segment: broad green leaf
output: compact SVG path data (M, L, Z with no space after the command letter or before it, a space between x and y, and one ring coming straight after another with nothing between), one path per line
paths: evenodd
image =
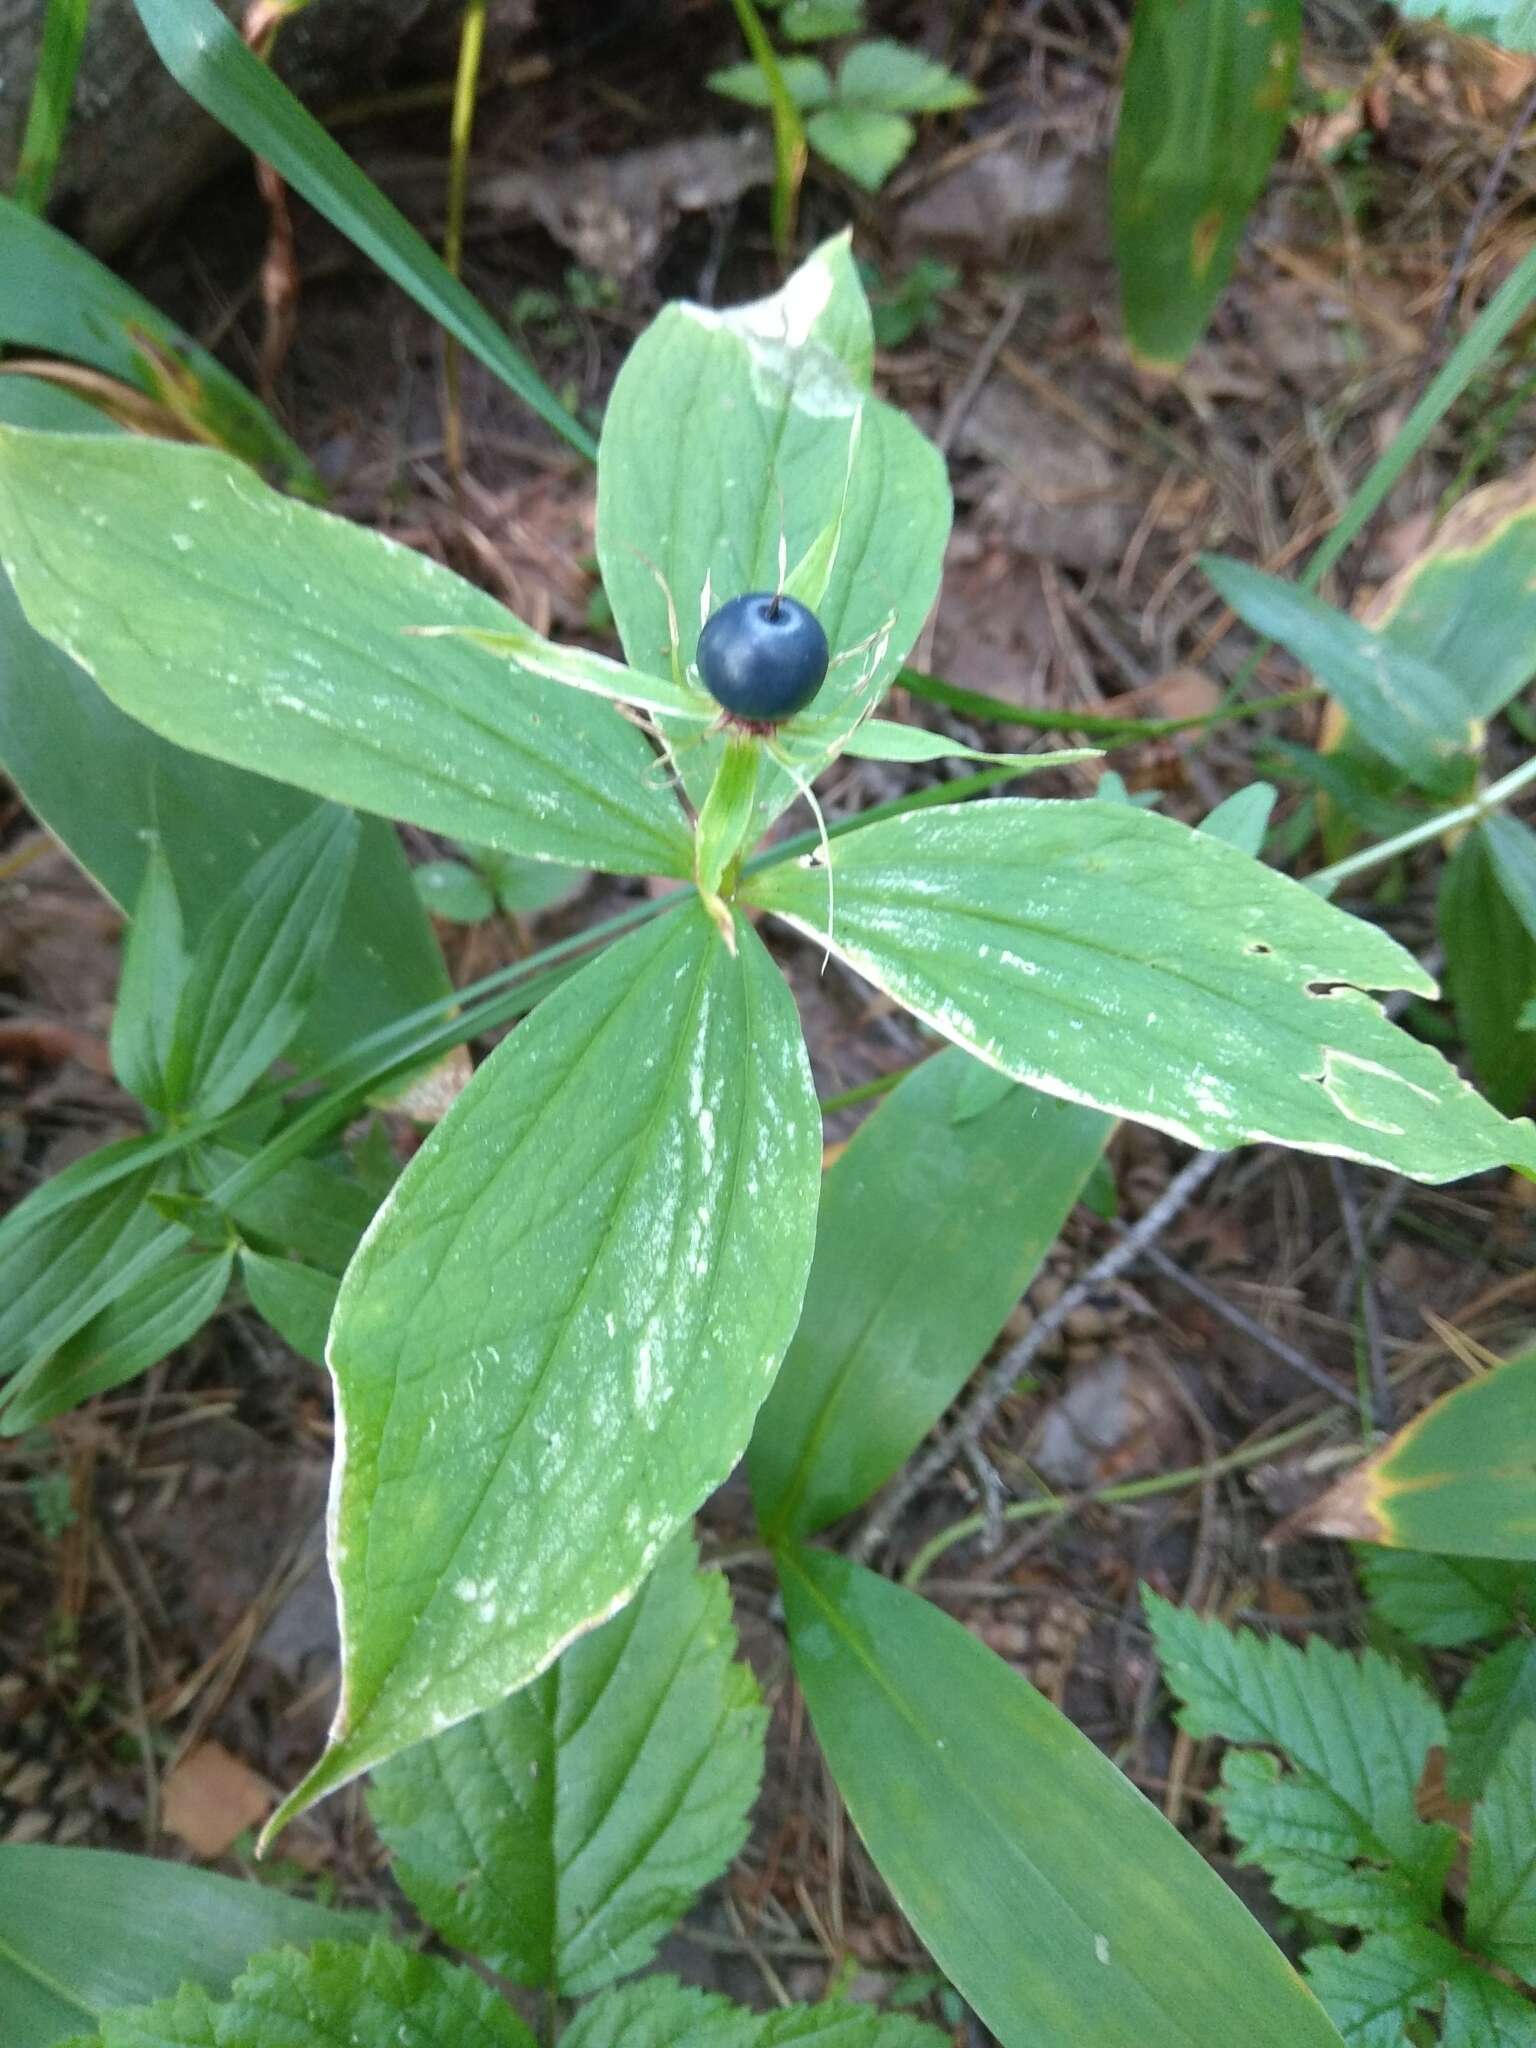
M552 993L486 1062L397 1182L345 1278L330 1338L341 1444L331 1506L331 1562L341 1615L343 1690L330 1748L280 1818L391 1755L484 1709L538 1675L565 1646L626 1603L676 1530L736 1463L796 1324L810 1262L819 1176L820 1120L792 998L750 925L739 921L733 957L696 899L618 942Z
M1478 745L1480 730L1455 683L1419 653L1329 605L1303 588L1228 557L1202 556L1201 567L1221 598L1256 632L1288 649L1339 702L1363 741L1427 789L1447 787L1465 772L1463 762Z
M1277 793L1273 786L1263 782L1256 782L1236 792L1214 808L1200 823L1201 832L1220 838L1254 858L1260 856Z
M1515 1626L1527 1604L1536 1609L1536 1572L1526 1566L1500 1561L1361 1546L1356 1557L1372 1605L1385 1621L1415 1642L1431 1646L1455 1646L1506 1633Z
M1364 990L1395 987L1433 995L1433 980L1389 937L1211 836L1128 806L1014 799L918 810L841 836L832 846L830 930L828 870L810 859L766 868L747 883L748 897L831 950L941 1033L1021 1082L1160 1128L1191 1144L1224 1148L1260 1139L1358 1159L1430 1180L1451 1179L1506 1162L1536 1168L1536 1129L1498 1117L1435 1051L1390 1024Z
M1491 1101L1506 1112L1517 1113L1528 1101L1536 1084L1536 1033L1521 1029L1519 1020L1536 987L1536 937L1509 899L1484 829L1478 827L1461 842L1442 872L1438 897L1438 923L1445 950L1444 980L1476 1074ZM1525 829L1508 820L1517 834Z
M367 1939L376 1922L320 1908L266 1886L242 1882L179 1864L97 1850L0 1844L0 2013L4 2014L6 2048L44 2048L94 2027L104 2011L172 1994L185 1979L222 1993L253 1952L276 1943Z
M564 869L552 863L527 860L489 848L472 848L478 871L493 889L499 908L510 915L532 915L569 900L583 889L590 877L587 869Z
M322 1941L307 1953L285 1947L256 1957L235 1983L228 2003L215 2003L205 1995L180 1996L158 2006L107 2014L101 2032L102 2048L320 2048L320 2043L349 2048L535 2048L535 2039L497 1989L469 1970L381 1938L364 1947Z
M779 25L785 35L793 42L808 42L857 33L863 24L862 0L791 0L779 12Z
M583 454L593 453L591 438L509 340L500 323L449 270L421 236L246 44L210 0L133 0L139 16L164 65L192 98L258 156L270 162L284 179L534 411Z
M139 894L151 844L160 846L170 864L189 938L195 939L259 854L316 807L313 797L174 746L116 708L77 665L27 625L4 577L0 575L0 761L34 813L117 903L130 910ZM392 827L367 817L325 983L295 1043L295 1055L323 1059L376 1028L447 995L449 982Z
M0 1434L14 1436L63 1414L90 1397L123 1384L189 1340L217 1310L227 1287L233 1260L230 1252L176 1251L153 1268L73 1334L49 1357L36 1361L12 1382L0 1413Z
M605 1992L582 2007L561 2037L562 2048L788 2048L815 2043L817 2048L945 2048L949 2036L912 2019L881 2014L863 2006L833 2000L813 2006L794 2006L760 2017L722 1996L705 1993L665 1977L651 1977L616 1991Z
M6 282L0 305L0 344L85 364L138 389L207 438L271 474L274 480L308 495L319 495L321 486L312 465L255 398L211 354L74 241L7 198L0 198L0 271ZM13 380L0 378L0 397Z
M1482 1796L1499 1756L1515 1732L1526 1724L1536 1724L1536 1638L1522 1634L1476 1664L1464 1683L1448 1715L1449 1746L1445 1782L1451 1798L1472 1801Z
M799 1328L752 1437L749 1462L759 1518L770 1540L811 1534L859 1506L897 1469L953 1400L1033 1277L1058 1233L1111 1129L1107 1118L1003 1082L1003 1098L960 1121L962 1097L979 1063L952 1049L919 1066L867 1120L825 1176L817 1229L817 1249Z
M288 780L317 794L537 858L595 863L620 872L687 872L688 839L678 807L648 772L655 758L641 735L610 707L516 669L457 638L422 644L407 636L410 627L443 623L497 627L507 616L497 603L437 564L374 533L272 493L240 465L209 451L140 440L45 436L0 428L0 552L31 623L66 649L122 708L178 744Z
M34 214L41 214L47 203L67 129L91 0L47 0L36 74L16 172L15 188L18 202Z
M845 101L855 101L901 113L928 113L956 110L975 104L979 96L968 82L915 48L884 37L862 41L848 52L838 73L838 97Z
M1094 1745L1000 1659L920 1597L826 1552L786 1548L779 1559L795 1666L821 1745L855 1823L888 1886L934 1960L1007 2048L1190 2048L1193 2043L1240 2041L1252 2048L1338 2048L1334 2032L1289 1965L1223 1882Z
M1351 2048L1402 2048L1416 2037L1407 2031L1420 2014L1445 2012L1440 2048L1536 2048L1536 2014L1519 1994L1485 1974L1443 1935L1424 1927L1371 1935L1352 1952L1333 1947L1309 1949L1303 1958L1309 1979Z
M294 1251L325 1271L339 1276L351 1258L376 1209L378 1201L360 1183L316 1159L300 1159L290 1163L235 1200L229 1212L241 1233L260 1248ZM227 1146L204 1146L197 1153L200 1182L210 1192L238 1172L252 1154Z
M1168 1681L1183 1703L1179 1718L1189 1734L1266 1747L1227 1753L1218 1800L1227 1827L1243 1846L1242 1861L1262 1863L1280 1900L1342 1925L1391 1930L1435 1917L1456 1841L1453 1829L1419 1820L1414 1797L1431 1748L1445 1742L1443 1715L1429 1693L1392 1661L1370 1650L1356 1658L1313 1636L1305 1650L1172 1607L1144 1588L1143 1601Z
M792 55L779 58L779 68L786 89L795 106L803 110L824 105L831 96L831 80L826 68L818 59ZM709 73L705 81L710 90L744 104L766 110L771 104L770 88L762 70L754 61L743 61Z
M806 135L814 149L866 191L877 192L913 146L916 132L911 121L901 114L870 106L838 102L812 113L806 124Z
M943 734L893 721L871 718L860 725L842 751L856 758L914 763L950 758L1014 764L1021 773L1064 767L1100 757L1101 750L1089 748L1018 754L981 751Z
M496 911L496 899L486 881L471 868L461 862L444 859L423 864L413 869L413 882L424 906L433 914L456 923L473 924L491 917Z
M637 342L620 373L606 414L599 470L597 542L606 591L632 668L688 688L712 717L715 708L691 672L702 619L733 595L779 587L782 563L807 572L787 579L827 630L834 665L813 706L779 731L777 741L804 774L816 773L877 703L915 640L936 593L951 511L943 462L914 426L868 392L871 339L868 306L843 236L823 246L770 298L725 313L689 304L670 305ZM702 804L711 784L722 742L697 743L699 722L662 715L690 792ZM765 761L759 798L759 831L797 794L794 779Z
M340 1284L333 1275L291 1259L273 1257L244 1248L240 1255L241 1271L252 1302L260 1314L297 1353L317 1364L324 1365L326 1339Z
M191 958L177 1011L165 1078L168 1103L211 1118L237 1105L294 1039L318 985L337 925L356 849L358 827L352 812L328 805L315 811L261 857L210 923Z
M1289 1525L1297 1533L1339 1535L1398 1548L1478 1558L1536 1561L1536 1353L1534 1349L1441 1397L1376 1453L1300 1514Z
M1536 52L1536 0L1397 0L1399 10L1410 19L1437 19L1464 34L1485 37L1513 50Z
M70 1200L72 1181L58 1175L0 1222L0 1380L44 1358L187 1239L185 1230L164 1221L147 1203L158 1169L148 1165ZM126 1163L140 1148L138 1141L128 1141L117 1155Z
M1518 475L1471 492L1452 509L1427 549L1381 591L1370 607L1370 624L1386 638L1432 665L1455 686L1469 716L1489 720L1536 676L1536 495L1530 482ZM1536 0L1528 1L1536 21Z
M165 1074L186 967L183 921L170 865L156 838L148 848L145 870L122 951L122 966L111 1029L111 1058L117 1080L145 1106L161 1112L166 1108Z
M1301 30L1301 0L1266 0L1256 6L1232 6L1229 0L1140 0L1135 12L1111 173L1112 219L1125 322L1133 353L1147 368L1177 370L1195 345L1232 271L1246 218L1263 191L1289 116Z
M584 1994L642 1967L705 1885L721 1875L746 1836L746 1817L761 1780L764 1715L751 1671L736 1661L728 1584L718 1573L700 1573L692 1538L678 1538L625 1611L570 1646L540 1678L497 1706L388 1762L371 1781L369 1810L394 1859L393 1876L442 1938L520 1984Z
M1513 1731L1497 1755L1474 1815L1467 1898L1467 1939L1472 1946L1528 1983L1536 1986L1536 1779L1536 1719L1526 1719Z

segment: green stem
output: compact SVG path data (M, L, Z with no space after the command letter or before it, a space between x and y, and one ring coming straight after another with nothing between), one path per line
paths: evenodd
M1341 880L1376 867L1406 851L1464 825L1475 824L1494 813L1520 789L1536 778L1536 754L1471 800L1410 827L1388 839L1349 856L1305 878L1305 885L1321 894L1330 896Z
M14 195L17 204L37 215L42 215L51 191L69 120L82 46L90 9L90 0L49 0L44 22L38 67L18 162Z
M753 0L730 0L751 55L763 75L769 95L775 155L775 181L772 199L772 227L776 253L781 264L788 265L793 255L798 197L807 157L807 141L798 110L788 90L778 60Z
M1283 1432L1204 1464L1073 1496L1049 1496L1007 1505L1000 1518L1008 1523L1076 1512L1090 1506L1123 1504L1167 1493L1253 1465L1318 1433L1331 1419L1332 1410ZM954 1546L988 1529L988 1516L977 1513L940 1532L919 1550L904 1574L903 1583L914 1590L939 1558Z
M1166 737L1180 732L1201 730L1314 700L1325 694L1319 686L1310 686L1243 703L1228 702L1208 712L1179 718L1145 719L1125 718L1067 708L1049 709L1016 706L1001 698L967 689L919 671L903 668L896 681L914 695L970 717L1015 724L1033 730L1080 733L1085 736L1128 741Z
M890 1093L911 1073L924 1062L922 1058L869 1081L855 1086L823 1100L820 1105L823 1116L828 1116Z
M443 261L452 276L459 279L462 269L463 231L469 175L471 138L485 36L487 0L466 0L461 32L450 125L450 159ZM450 477L457 483L463 467L463 446L459 341L452 333L444 333L444 459Z

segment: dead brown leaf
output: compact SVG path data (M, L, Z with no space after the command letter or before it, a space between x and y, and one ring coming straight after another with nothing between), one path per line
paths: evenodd
M276 1789L263 1777L217 1742L209 1739L197 1745L174 1768L164 1783L162 1817L165 1829L187 1844L201 1860L213 1860L225 1854L242 1833L260 1824L276 1802Z

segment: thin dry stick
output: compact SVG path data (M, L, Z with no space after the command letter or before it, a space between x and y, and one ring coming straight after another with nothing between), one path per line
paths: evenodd
M1346 1399L1346 1391L1331 1374L1203 1281L1187 1272L1157 1246L1147 1246L1141 1255L1162 1274L1227 1322L1257 1343L1333 1400Z
M1213 1174L1225 1154L1207 1150L1191 1159L1147 1212L1102 1259L1047 1308L1018 1343L1010 1347L983 1378L961 1417L897 1480L871 1514L850 1550L855 1558L866 1561L887 1542L893 1526L910 1501L957 1457L974 1450L1002 1403L1047 1339L1064 1326L1066 1317L1137 1260Z
M1372 1390L1373 1423L1378 1430L1389 1431L1393 1425L1394 1405L1386 1368L1379 1307L1364 1230L1355 1191L1347 1169L1339 1159L1330 1159L1330 1170L1350 1252L1354 1286L1365 1334Z

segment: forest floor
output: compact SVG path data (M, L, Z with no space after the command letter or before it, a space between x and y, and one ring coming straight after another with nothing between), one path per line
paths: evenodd
M946 451L958 508L942 599L914 658L925 670L1026 707L1078 712L1177 717L1215 707L1252 648L1195 568L1202 548L1228 549L1278 572L1299 565L1530 233L1536 164L1515 159L1494 191L1488 176L1534 67L1434 35L1366 33L1361 7L1316 8L1305 61L1305 106L1208 336L1175 386L1139 374L1119 333L1106 227L1106 175L1124 20L1106 0L979 0L969 8L875 2L875 25L947 50L984 96L963 127L937 120L877 200L812 167L800 211L802 247L849 220L888 318L915 263L947 265L907 336L888 328L876 379ZM1360 1597L1345 1548L1264 1540L1371 1428L1407 1417L1529 1324L1536 1299L1536 1206L1503 1175L1439 1191L1267 1148L1227 1160L1124 1277L1097 1293L1039 1353L985 1435L986 1466L1010 1494L1084 1494L1225 1459L1300 1421L1318 1424L1303 1448L1127 1503L1088 1502L943 1551L923 1586L1059 1704L1220 1864L1209 1757L1174 1728L1135 1599L1138 1580L1231 1617L1358 1640ZM251 1828L321 1746L334 1697L336 1647L320 1520L331 1446L329 1387L252 1316L231 1310L146 1378L0 1451L0 1695L0 1839L78 1841L250 1867ZM567 399L595 417L630 342L667 297L740 301L774 286L761 153L736 144L755 118L704 90L704 73L738 56L727 8L683 0L664 8L561 9L502 51L477 121L465 277ZM344 511L451 562L547 633L590 635L594 477L471 361L461 367L465 465L455 480L444 457L442 352L434 328L319 220L295 206L301 296L275 399ZM759 2002L820 1995L833 1972L873 1997L894 1971L930 1968L844 1820L789 1675L773 1581L738 1480L703 1511L704 1548L730 1569L744 1645L772 1702L775 1756L747 1851L667 1953L682 1974ZM119 918L0 792L0 1193L7 1200L134 1123L106 1062ZM254 380L261 354L263 213L242 165L118 260L131 279ZM1515 470L1536 452L1536 421L1510 402L1530 374L1529 337L1480 377L1330 587L1357 604L1420 548L1445 494ZM1114 751L1104 764L1187 820L1261 774L1280 782L1282 831L1306 800L1282 748L1319 741L1316 704ZM795 984L824 1095L908 1064L927 1048L912 1023L820 955L772 940ZM1184 1160L1172 1140L1131 1127L1114 1144L1119 1220L1080 1208L1001 1342L1010 1343L1162 1193ZM446 116L442 95L413 113L378 105L339 110L341 139L430 235L443 218ZM344 1898L381 1898L381 1853L354 1787L288 1831L283 1871L317 1873ZM606 914L634 885L595 881L551 914L440 930L454 976L464 981ZM985 1501L963 1460L906 1507L882 1557L894 1570ZM1364 906L1421 954L1432 942L1433 854ZM944 770L846 762L826 781L826 810L848 813ZM983 745L1019 744L912 701L900 712ZM1272 1927L1287 1932L1258 1882L1221 1864ZM1253 690L1294 687L1295 669L1269 657ZM1099 764L1062 773L1045 793L1084 793ZM422 75L445 79L452 48L423 50ZM1323 858L1297 829L1293 872Z

